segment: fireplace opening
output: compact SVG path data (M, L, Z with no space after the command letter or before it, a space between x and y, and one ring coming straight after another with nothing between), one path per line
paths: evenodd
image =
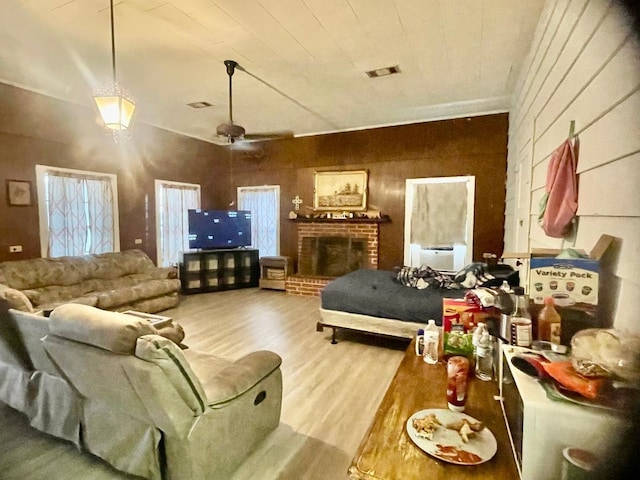
M367 268L367 240L349 237L302 237L302 247L298 261L299 274L309 276L337 277L358 269Z

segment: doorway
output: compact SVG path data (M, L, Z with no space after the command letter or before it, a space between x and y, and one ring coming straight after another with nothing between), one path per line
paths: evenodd
M457 271L472 262L473 252L474 207L475 195L475 176L459 176L453 177L406 179L405 207L404 264L410 266L419 266L425 264L437 270Z

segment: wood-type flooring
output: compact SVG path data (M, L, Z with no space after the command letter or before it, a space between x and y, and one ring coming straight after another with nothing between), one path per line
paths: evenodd
M164 312L182 325L186 332L185 342L189 347L231 359L262 349L275 351L283 358L283 404L280 425L241 466L230 480L343 480L347 478L347 469L402 358L408 342L343 332L339 334L339 344L331 345L331 331L316 332L315 326L319 318L319 299L315 297L299 297L272 290L244 289L185 296L178 308ZM76 479L109 480L134 478L117 471L96 457L77 451L73 445L42 433L30 427L23 415L0 403L0 480L65 480Z

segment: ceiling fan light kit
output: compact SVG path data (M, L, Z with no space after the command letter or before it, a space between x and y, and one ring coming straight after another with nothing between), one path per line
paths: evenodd
M135 99L117 82L116 71L115 36L113 4L113 0L110 0L110 15L111 37L112 63L112 72L113 76L112 83L99 88L94 93L93 98L105 127L112 135L115 142L120 143L129 139L130 135L130 128L132 128L136 104Z

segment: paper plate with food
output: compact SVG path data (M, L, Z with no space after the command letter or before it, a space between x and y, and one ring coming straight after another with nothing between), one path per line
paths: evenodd
M417 446L428 454L444 461L460 465L475 465L483 463L491 459L497 451L497 442L491 431L481 422L466 414L452 411L447 409L427 409L415 413L407 420L407 431L411 439Z

